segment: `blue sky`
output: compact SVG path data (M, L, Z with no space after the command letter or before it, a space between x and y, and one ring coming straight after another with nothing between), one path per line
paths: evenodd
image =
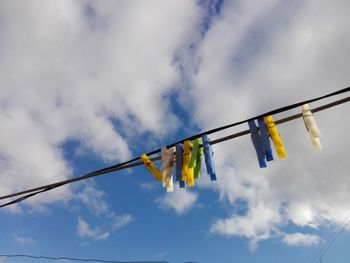
M210 1L53 1L33 0L29 2L6 1L0 2L0 122L0 195L70 178L123 161L210 128L244 119L288 104L318 96L349 86L350 37L349 2L345 0L327 1L230 1L226 0ZM211 182L203 169L201 178L193 189L175 189L174 193L167 193L143 167L106 175L57 189L0 211L0 254L8 253L124 260L166 260L170 262L309 262L343 221L350 209L348 148L350 140L346 118L350 112L347 104L314 115L321 129L323 150L319 151L312 149L304 124L299 120L279 126L288 155L287 160L276 160L266 169L259 169L252 144L248 136L214 146L218 182ZM347 262L347 245L350 240L349 231L344 232L324 257L324 262ZM213 140L224 135L247 129L247 124L210 136ZM2 258L0 263L39 261Z

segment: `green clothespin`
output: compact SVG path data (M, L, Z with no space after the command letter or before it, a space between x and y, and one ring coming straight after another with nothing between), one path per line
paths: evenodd
M189 165L190 168L194 168L194 178L198 179L200 176L201 165L201 161L203 153L203 149L200 147L201 141L198 137L197 139L193 140L193 144L190 162Z

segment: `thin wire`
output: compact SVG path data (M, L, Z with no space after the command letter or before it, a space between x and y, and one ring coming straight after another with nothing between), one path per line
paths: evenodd
M286 111L300 106L304 104L314 102L326 98L341 94L341 93L345 93L350 91L350 87L316 98L304 101L287 106L277 109L271 111L248 119L220 127L200 133L184 139L174 143L166 146L168 148L174 147L177 144L182 142L186 140L192 140L200 137L205 134L209 135L210 134L242 124L250 120L254 120L265 116L272 115ZM98 170L79 177L74 178L63 181L57 184L63 185L64 184L73 182L108 173L119 170L118 168L134 162L139 160L139 156L125 162ZM17 195L23 194L31 192L40 190L50 186L55 186L57 183L47 185L31 189L28 191L22 191L17 193ZM160 148L153 151L145 154L152 155L160 152ZM0 196L0 200L8 198L13 197L13 195Z
M342 94L343 93L350 92L350 87L345 88L332 93L312 99L303 101L293 104L276 109L247 119L230 124L202 132L186 138L166 146L168 148L174 147L176 144L181 143L186 140L193 140L199 138L204 135L207 135L215 133L236 126L240 125L249 121L264 117L266 116L273 115L287 111L301 106L304 104L315 102L320 100L338 95ZM148 153L145 154L147 155L152 155L161 152L161 148L158 149ZM135 158L129 161L130 162L136 161L140 158L138 157Z
M0 208L20 202L24 200L40 193L45 192L64 185L72 182L81 180L86 179L93 176L89 175L88 177L84 176L78 177L68 180L40 187L35 188L20 192L5 196L0 197L0 199L3 199L12 197L35 191L37 189L43 189L35 192L1 205ZM312 110L314 113L350 101L350 97L347 97L322 106L321 106ZM211 144L215 144L248 134L250 133L249 129L241 132L237 133L221 138L212 141ZM278 120L276 120L276 124L280 124L302 117L302 114L297 114ZM113 170L114 171L125 169L143 164L143 162L136 162L134 163L118 167ZM161 157L155 157L150 160L159 160Z
M321 248L311 261L311 263L317 262L318 260L322 260L323 257L329 249L341 234L344 230L349 222L350 216L350 211L349 211L346 216L343 222L336 230L333 234L328 240L323 248Z
M346 97L346 98L341 99L328 104L326 104L311 110L311 112L315 113L332 107L345 103L350 101L350 97ZM216 144L225 141L235 138L245 135L250 134L250 130L246 130L214 140L211 141L210 144ZM276 125L291 121L302 117L302 113L300 113L294 115L277 120L275 122Z
M58 257L40 256L36 256L24 254L0 254L0 257L5 257L9 258L18 257L22 257L36 259L58 260L68 260L72 261L89 262L93 262L112 263L170 263L167 261L120 261L112 260L92 259L75 258L71 257Z
M300 106L304 104L313 102L341 94L343 93L350 92L350 87L348 87L337 91L323 96L308 100L303 101L283 107L261 114L251 118L226 125L213 129L202 132L186 138L165 146L167 148L173 147L177 144L182 142L186 140L193 140L199 138L203 135L207 135L215 133L236 126L240 125L249 121L264 117L269 115L273 115L287 111ZM139 160L139 156L129 160L121 163L98 170L92 172L78 178L85 179L99 175L109 173L118 170L117 168L134 162ZM155 150L145 154L149 156L161 152L161 147ZM76 181L77 178L72 178L65 181L64 182L68 183ZM43 189L45 187L40 187L36 188L31 189L35 191ZM0 197L0 201L2 199L11 197L9 194L8 196ZM24 191L23 190L22 194L29 193Z
M40 190L49 187L61 186L65 184L81 180L116 171L120 170L120 168L124 167L128 168L134 165L128 166L131 163L139 160L139 158L134 158L134 159L112 166L99 170L91 172L79 177L73 178L63 181L42 186L19 192L12 194L7 195L0 197L0 200L5 199L24 194ZM318 111L349 101L349 97L336 101L326 105L325 105L312 111L314 112ZM350 91L350 87L337 92L318 98L311 100L302 102L285 107L281 108L282 109L291 107L295 105L301 105L305 102L315 101L321 98L329 97L330 96L334 96L334 94L337 94ZM293 119L301 117L301 113L290 117L290 119ZM259 116L267 115L272 112L277 112L281 109L278 109L264 114ZM165 146L168 148L175 146L177 143ZM210 134L213 130L205 132L200 134ZM223 127L231 126L235 124L233 124L224 126ZM215 144L216 141L212 141L211 144ZM147 153L147 155L151 155L153 153ZM255 117L248 120L259 118ZM187 139L185 139L178 142L182 142ZM242 135L246 134L245 131ZM236 137L241 135L237 134L238 136L234 136ZM241 121L240 123L245 121Z
M20 202L26 199L34 196L40 193L45 192L64 185L70 183L86 179L100 175L136 166L143 164L143 162L134 162L140 159L138 158L131 159L132 160L99 170L89 173L79 177L73 178L67 180L46 185L11 194L0 197L0 200L6 199L25 194L31 193L27 195L14 200L4 204L0 205L0 208ZM301 102L277 109L264 114L259 115L248 120L254 120L261 117L278 113L295 108L304 104L316 101L322 99L340 94L346 92L350 91L350 87L333 93L317 98ZM312 112L316 112L327 109L346 102L350 101L350 97L347 97L333 102L314 109ZM201 136L204 134L210 134L216 132L247 122L247 120L232 124L224 126L198 134L189 138L198 138L195 136ZM215 144L241 136L251 133L247 130L234 134L212 141L211 144ZM296 114L277 121L274 123L279 124L299 118L303 115L301 114ZM165 147L169 148L174 146L178 143L188 139L188 138L175 143ZM161 157L155 157L150 160L159 160ZM158 150L146 154L151 155Z
M102 173L103 172L94 171L96 172L91 172L82 176L77 177L62 181L42 186L26 190L11 194L3 196L0 197L0 200L9 198L28 193L34 192L40 190L45 190L48 188L54 188L62 186L66 184L86 179L100 175L108 173L125 169L137 166L143 164L143 162L134 162L134 163L118 166L114 168ZM155 157L153 158L149 158L153 161L160 160L160 157Z

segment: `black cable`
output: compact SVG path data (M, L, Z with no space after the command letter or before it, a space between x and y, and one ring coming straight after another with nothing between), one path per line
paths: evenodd
M89 262L93 262L112 263L170 263L167 261L120 261L112 260L92 259L87 259L68 257L58 257L40 256L36 256L24 254L0 254L0 257L14 258L15 257L22 257L36 259L58 260L68 260L72 261Z
M55 186L51 186L43 189L36 192L31 193L21 197L13 200L4 204L0 205L0 208L18 203L23 201L38 194L51 190L60 186L63 186L61 185L57 185Z
M28 198L43 192L45 192L66 184L69 182L63 181L49 185L45 188L36 192L26 195L14 200L4 204L0 205L0 208L20 202ZM311 110L313 113L321 111L350 101L350 97L347 97L321 106ZM249 134L250 132L249 130L245 130L240 132L216 139L210 142L212 145L236 138L245 135ZM301 113L293 115L275 121L276 124L280 124L302 117ZM144 164L141 160L140 162L137 162L116 168L114 171L125 169ZM151 158L151 161L160 160L160 156ZM21 193L21 192L15 193L10 196L20 195ZM34 189L30 189L22 192L30 192ZM76 179L82 180L81 177L77 177ZM6 196L0 198L5 200Z
M40 194L41 190L44 190L48 188L54 188L62 186L66 184L90 178L95 176L104 174L124 169L129 168L143 164L143 162L139 162L135 163L132 163L124 165L119 166L110 170L106 172L99 172L101 173L95 172L91 172L87 174L81 176L66 180L46 185L26 190L7 195L3 196L0 197L0 200L5 199L6 199L20 195L26 194L27 193L31 193L36 191ZM159 158L161 157L153 157L155 158L150 158L152 161L161 159Z
M311 263L317 262L320 258L321 261L322 259L325 254L337 239L339 237L346 227L350 218L350 211L349 211L346 216L343 222L328 240L323 248L321 248L311 261Z
M16 203L20 202L28 198L40 193L45 192L64 185L70 183L86 179L100 175L135 166L140 164L139 163L133 164L132 162L139 160L139 157L136 157L128 161L85 174L85 175L73 178L63 181L46 185L15 193L3 196L0 197L0 200L6 199L20 195L31 193L27 195L19 198L7 203L0 205L0 208ZM266 113L241 121L220 127L200 133L184 139L172 144L165 146L168 148L174 147L178 143L180 143L186 140L192 140L200 137L205 134L210 134L218 132L222 130L230 128L247 122L253 120L270 115L272 115L286 111L300 106L304 104L313 102L340 94L345 93L350 91L350 87L344 89L316 98L300 102L294 104L270 111ZM329 107L333 106L349 101L349 97L338 101L322 106L323 108L318 110L325 109ZM224 140L227 140L236 137L250 133L249 131L245 131L240 133L224 137ZM152 155L160 152L160 148L151 152L147 153L147 155ZM218 139L211 142L211 144L218 143L223 140ZM298 114L290 117L290 118L294 119L302 115ZM153 159L159 159L158 157Z
M324 99L330 97L345 93L350 91L350 87L345 88L332 93L319 97L313 99L307 100L286 106L267 112L247 119L213 129L205 131L181 140L174 143L166 146L168 148L174 147L177 144L182 142L186 140L193 140L199 138L204 135L207 135L215 133L236 126L240 125L249 121L258 119L266 116L273 115L287 111L301 106L304 104L310 103ZM152 155L160 152L161 151L160 147L159 149L153 151L149 153L146 154L148 155ZM133 159L133 161L137 160L140 157Z

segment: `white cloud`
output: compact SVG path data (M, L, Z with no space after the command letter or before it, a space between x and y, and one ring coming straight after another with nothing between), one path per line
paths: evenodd
M19 235L15 235L14 238L15 241L21 244L30 245L37 243L35 241L35 240L29 237L27 237Z
M298 233L294 233L292 234L287 234L283 239L283 241L286 245L291 246L312 246L317 245L320 243L320 239L319 236L315 235Z
M126 214L118 216L116 216L114 218L115 220L112 226L112 228L114 231L119 229L133 222L135 219L132 215Z
M258 241L270 238L275 230L275 226L281 223L281 218L276 215L274 208L270 208L270 209L260 203L257 207L251 208L246 216L241 216L233 215L232 217L225 219L219 219L215 222L213 224L210 230L213 233L229 236L242 236L250 239L250 245L252 249L254 249Z
M78 192L76 195L76 199L85 204L88 209L94 214L98 216L109 213L110 211L108 203L102 197L106 194L102 191L97 189L91 185L89 184L85 184L85 186L83 190Z
M78 235L83 238L92 238L96 240L104 240L108 238L109 236L109 232L105 232L99 229L98 227L94 228L90 226L87 222L80 218L78 220L77 231Z
M192 111L194 119L203 130L233 122L265 112L284 105L325 94L329 92L349 86L350 53L348 49L350 24L347 11L350 7L350 2L344 0L334 1L281 2L272 0L257 3L253 1L225 1L222 14L214 19L211 27L199 44L198 50L193 53L193 59L187 59L182 62L184 67L189 70L195 69L188 80L191 85L188 107ZM273 232L279 232L286 224L291 223L298 226L314 228L341 223L350 209L349 196L350 183L348 179L349 164L347 155L350 138L347 134L350 127L343 119L350 114L348 105L343 105L314 115L321 129L323 149L318 152L312 149L310 140L302 120L295 121L278 126L289 157L285 160L275 160L265 169L259 169L253 147L248 136L214 146L218 178L218 183L204 183L202 187L210 187L218 192L222 200L228 200L233 208L241 201L246 202L246 213L236 212L216 220L211 227L213 233L230 236L243 236L249 239L253 244L258 240L276 237ZM247 128L246 124L223 133L242 131ZM222 136L218 134L210 137L215 138ZM311 107L321 104L314 102ZM298 113L296 108L291 114Z
M17 204L14 204L4 208L4 209L6 208L6 211L11 213L14 214L18 214L22 212L22 211L21 207Z
M155 186L155 184L153 183L143 183L139 186L143 189L149 191L154 190Z
M139 134L145 132L163 136L176 127L177 119L171 110L169 100L173 87L180 78L180 74L174 59L177 49L185 43L201 13L195 1L175 1L171 2L153 1L138 3L128 1L108 2L91 1L87 2L74 2L67 0L51 3L40 0L35 0L29 4L18 1L0 2L0 11L2 39L0 49L0 120L2 124L0 128L0 162L1 178L0 195L22 190L28 188L65 179L74 173L64 155L62 146L68 141L77 141L79 145L79 152L93 153L99 158L107 162L125 160L131 155L127 140L136 140ZM44 198L31 199L28 204L43 204L71 198L69 187L63 187L47 193ZM168 123L160 127L159 123Z
M195 1L150 1L146 3L120 2L79 2L65 1L49 2L36 0L24 4L18 1L0 2L2 42L0 48L0 134L0 195L55 181L65 179L74 173L61 148L69 139L79 142L79 152L91 152L107 162L125 159L130 156L128 141L136 141L138 133L148 132L161 137L172 131L179 122L169 106L169 95L177 91L182 103L193 114L192 119L203 129L232 122L297 101L348 86L350 54L348 48L350 26L348 12L350 3L346 0L328 1L262 1L225 1L221 15L213 19L210 30L201 38L194 30L202 14ZM233 213L216 220L211 228L213 233L231 236L244 236L254 242L271 237L288 223L304 227L319 227L329 223L340 224L350 209L347 154L350 141L348 134L349 126L343 119L350 114L347 104L315 115L322 133L323 151L313 152L302 120L279 126L289 156L286 160L270 162L268 169L258 169L251 141L246 137L214 146L219 182L201 184L215 190L234 207L239 199L246 202L247 210L244 214ZM193 206L199 196L195 193L181 190L157 200L162 208L173 209L179 214L183 214ZM27 202L33 206L72 198L70 187L62 187ZM79 196L82 202L96 207L103 204L91 199L91 193L103 196L97 189L88 189ZM182 90L173 88L181 78L178 63L183 66L189 85ZM88 233L100 236L105 234L82 221L82 227ZM199 50L185 50L189 42L195 42ZM108 214L108 208L103 205L97 211ZM180 55L180 62L174 62L175 53ZM231 131L246 129L246 125Z
M80 236L88 237L89 236L94 237L94 239L107 239L112 232L122 228L127 225L131 223L135 220L134 216L130 214L117 214L113 209L109 203L104 199L105 194L103 191L96 189L94 185L90 183L83 183L84 188L81 190L76 190L77 192L75 196L75 200L79 201L79 205L84 204L88 210L90 214L96 217L103 225L105 229L109 227L110 231L104 233L98 228L93 228L90 226L83 220L79 217L78 223L77 230ZM79 210L81 212L83 211Z
M198 194L195 192L191 192L185 189L178 189L171 193L167 193L162 197L156 199L158 200L156 200L160 205L162 209L172 209L179 215L181 215L189 211L193 206L194 205L198 198Z

